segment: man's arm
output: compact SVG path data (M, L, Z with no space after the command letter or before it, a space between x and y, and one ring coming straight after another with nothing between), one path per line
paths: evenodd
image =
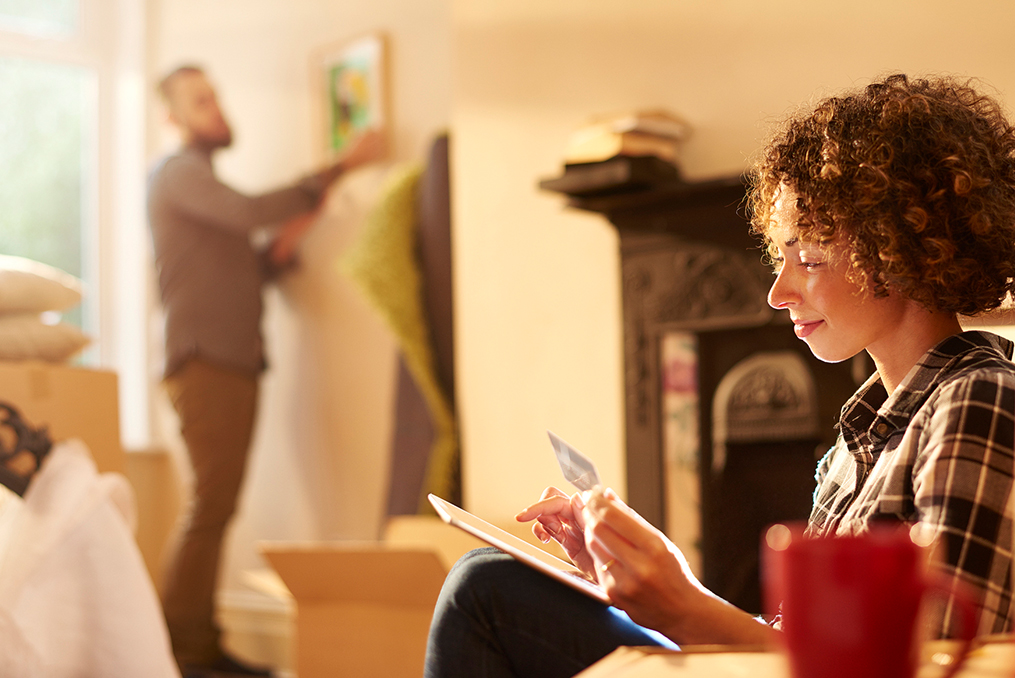
M200 157L186 154L169 159L153 180L152 195L168 209L182 216L216 228L238 232L248 232L256 227L281 221L316 208L321 193L312 186L296 185L253 196L244 194L228 186L216 178L209 163Z
M369 130L355 140L340 160L310 178L320 186L322 191L346 172L381 158L385 150L383 137L377 130ZM269 247L268 256L269 265L273 270L285 268L293 262L297 248L304 235L320 216L320 209L290 218L276 235Z
M363 165L381 159L385 152L384 134L374 129L369 129L352 141L339 160L311 177L315 181L319 183L322 191L324 190L345 173Z
M256 195L246 195L221 182L214 174L210 162L196 154L184 154L169 159L153 178L151 189L153 196L164 208L213 227L239 232L248 232L256 227L279 222L316 209L329 185L345 172L382 156L384 148L382 135L371 130L355 141L345 155L338 162L306 178L295 185Z

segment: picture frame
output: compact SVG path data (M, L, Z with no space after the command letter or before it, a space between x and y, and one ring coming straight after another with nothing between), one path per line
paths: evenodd
M351 140L364 130L372 128L383 132L388 123L387 60L387 39L382 33L371 33L342 43L316 50L313 59L313 84L318 102L316 108L320 133L318 146L322 161L332 161L338 158Z

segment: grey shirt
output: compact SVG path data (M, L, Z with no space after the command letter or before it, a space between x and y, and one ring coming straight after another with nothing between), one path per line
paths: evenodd
M197 356L219 366L256 374L265 367L260 325L262 309L261 287L265 280L260 257L251 244L250 233L256 227L275 223L315 208L326 186L321 177L315 174L294 185L255 196L244 195L219 181L214 174L210 150L192 146L183 148L162 160L150 173L148 191L148 214L166 319L166 376L171 374L190 358Z

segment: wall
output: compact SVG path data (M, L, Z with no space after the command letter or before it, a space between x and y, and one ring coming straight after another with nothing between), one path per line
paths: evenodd
M959 4L938 0L832 2L721 0L557 0L376 0L370 3L264 0L149 0L151 75L184 59L205 63L218 83L237 132L237 146L220 156L221 175L249 190L269 187L310 167L314 160L307 62L309 49L380 27L392 36L397 158L420 157L430 134L451 121L456 138L453 146L458 362L466 500L470 508L493 520L505 520L549 483L561 483L544 431L551 428L594 457L608 483L623 487L623 403L617 242L613 230L600 217L567 211L558 196L538 192L537 179L556 174L567 134L590 114L662 105L685 116L696 129L681 161L686 177L696 179L741 172L763 136L765 122L816 96L893 69L977 75L1015 97L1015 50L1008 35L1015 7L980 0ZM354 215L367 207L377 176L364 175L359 188L332 197L331 219L312 236L305 275L270 297L266 324L273 368L266 378L262 420L243 511L231 538L230 571L255 562L254 538L362 537L376 533L386 446L392 363L390 338L346 284L330 274L329 263L355 234ZM164 135L152 131L152 156L166 144ZM315 319L295 311L317 308Z
M338 274L334 265L346 246L354 240L384 176L384 167L373 167L351 176L331 193L324 215L304 244L301 270L268 292L264 327L271 365L262 382L261 413L239 515L231 529L225 567L227 589L241 588L239 571L262 565L254 544L261 539L371 539L379 536L385 495L395 352L390 334L347 281ZM390 37L390 86L393 124L392 157L394 161L421 160L434 134L448 126L450 113L450 10L441 0L374 0L369 3L334 2L330 0L149 0L148 78L153 85L161 73L182 62L201 63L219 86L222 104L234 127L236 144L216 157L218 173L230 184L249 192L273 188L315 167L314 98L310 93L311 51L381 29ZM153 95L150 100L149 144L151 161L173 144ZM170 407L160 398L157 432L182 455ZM158 360L153 360L153 379L158 379Z
M561 197L538 192L537 180L557 173L567 134L592 114L664 105L687 118L696 131L684 150L682 169L690 180L741 172L763 136L765 123L809 99L893 70L979 75L1015 102L1015 47L1007 34L1015 18L1015 6L977 0L960 5L946 0L833 2L725 0L560 0L552 3L539 0L454 0L455 93L454 122L458 366L467 505L488 518L504 519L538 495L544 485L561 483L544 430L551 428L599 461L606 481L622 488L623 403L617 238L603 218L565 210Z

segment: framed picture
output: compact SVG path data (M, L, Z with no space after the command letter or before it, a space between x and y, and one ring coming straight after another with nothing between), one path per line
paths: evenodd
M339 155L353 137L366 128L383 129L386 123L387 94L386 89L386 40L382 34L370 34L335 47L319 50L315 58L315 89L319 91L322 135L321 146L325 159L330 160Z

